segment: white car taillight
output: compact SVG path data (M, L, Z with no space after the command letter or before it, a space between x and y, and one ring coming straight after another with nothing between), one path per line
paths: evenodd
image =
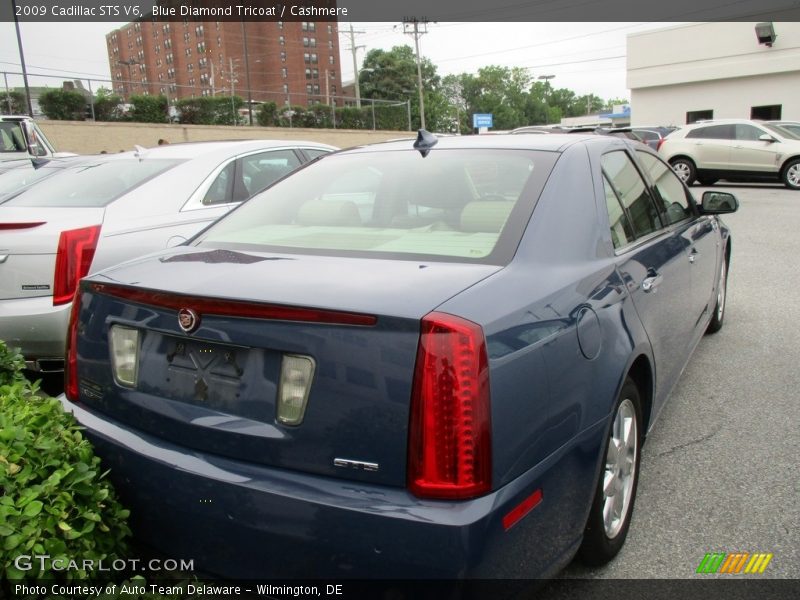
M287 425L299 425L303 420L315 367L315 361L309 356L285 354L282 360L280 381L278 393L277 419L281 423Z
M114 379L121 385L127 387L135 387L138 373L138 362L139 334L138 330L117 325L113 325L110 330L110 346Z
M70 302L73 298L79 280L88 274L98 242L101 226L95 224L94 226L78 229L62 231L60 235L57 251L54 276L53 295L53 305L57 306Z

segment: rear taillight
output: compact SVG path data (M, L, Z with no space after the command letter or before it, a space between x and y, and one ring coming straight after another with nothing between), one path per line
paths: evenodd
M660 138L657 143L656 150L659 151L665 141L665 138Z
M65 375L65 394L68 399L73 402L78 402L79 396L77 370L77 350L78 328L81 295L78 293L74 295L70 316L66 344Z
M78 281L83 277L87 275L96 249L100 231L100 224L89 227L64 231L60 235L56 259L53 292L53 306L69 303L74 296Z
M408 486L412 493L422 498L465 499L482 495L491 489L491 453L489 369L484 335L480 325L449 314L433 312L423 318L413 386L409 438Z

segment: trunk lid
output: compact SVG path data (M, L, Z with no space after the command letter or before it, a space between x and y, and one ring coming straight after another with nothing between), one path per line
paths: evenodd
M244 253L200 248L180 248L156 258L139 259L91 277L82 287L81 332L78 343L80 400L130 426L189 447L256 463L323 475L401 486L405 484L409 409L421 318L447 299L501 269L488 265ZM276 418L282 362L287 355L312 358L315 367L302 424L282 425ZM109 330L114 325L138 330L138 380L130 388L115 382L110 361ZM189 334L180 329L178 307L196 310L200 325Z
M0 207L0 300L52 295L56 257L59 239L62 231L102 224L105 208L89 207L66 207L62 208L18 207Z

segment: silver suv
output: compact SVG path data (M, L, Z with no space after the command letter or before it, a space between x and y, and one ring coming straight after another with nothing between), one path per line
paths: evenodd
M702 185L713 185L719 178L734 181L779 181L792 190L800 190L800 141L778 127L759 121L729 119L699 122L682 128L668 135L659 148L658 153L668 161L680 178L690 185L696 180Z

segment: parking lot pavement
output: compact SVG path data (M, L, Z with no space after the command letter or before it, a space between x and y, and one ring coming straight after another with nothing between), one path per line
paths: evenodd
M626 545L615 561L601 569L589 569L573 563L561 576L565 577L612 578L661 578L718 577L694 574L706 552L763 552L775 554L763 577L800 579L800 481L797 458L800 445L800 299L800 192L769 185L734 186L722 184L712 188L734 192L742 203L738 212L723 219L731 227L733 240L727 311L722 331L702 339L645 445L634 516ZM694 188L693 192L698 199L706 188Z

